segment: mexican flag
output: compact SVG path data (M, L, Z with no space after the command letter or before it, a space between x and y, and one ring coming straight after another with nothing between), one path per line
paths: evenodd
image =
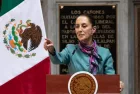
M46 94L46 74L50 74L50 62L48 52L45 51L43 47L46 36L45 28L44 23L40 1L41 0L0 0L0 94Z

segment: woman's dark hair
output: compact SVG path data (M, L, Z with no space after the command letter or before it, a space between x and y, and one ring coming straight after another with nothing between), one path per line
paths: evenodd
M93 26L95 26L95 21L92 15L86 14L83 14L79 15L76 19L78 18L78 17L83 16L87 17L92 25ZM75 23L76 23L76 21L75 19Z

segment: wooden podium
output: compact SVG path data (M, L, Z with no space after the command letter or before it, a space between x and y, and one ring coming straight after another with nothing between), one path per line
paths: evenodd
M70 75L47 75L46 78L46 94L69 94L68 89L68 84L69 78L72 76ZM120 79L119 75L96 75L95 78L97 79L98 85L98 93L96 94L120 94L120 86L119 88L120 84L119 86Z

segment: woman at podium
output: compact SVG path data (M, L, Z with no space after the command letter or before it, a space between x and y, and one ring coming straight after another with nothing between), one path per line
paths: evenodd
M102 47L98 46L95 39L94 41L93 39L93 35L96 31L96 28L92 16L85 14L81 14L83 15L78 16L75 22L75 32L79 42L78 44L67 44L65 48L60 52L56 52L53 42L47 38L44 44L44 46L45 50L49 50L47 51L49 52L51 61L55 64L67 64L68 66L68 70L70 74L72 74L76 72L82 71L86 71L92 73L93 75L100 74L115 74L115 71L113 67L113 59L111 54L109 50L109 49ZM120 87L123 88L123 84L124 83L120 82Z

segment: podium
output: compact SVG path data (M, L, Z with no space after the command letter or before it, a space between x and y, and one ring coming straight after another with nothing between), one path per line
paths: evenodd
M71 76L72 75L47 75L46 78L46 94L69 94L68 89L68 82ZM120 79L119 75L96 75L95 78L97 79L98 85L98 89L97 94L120 94Z

